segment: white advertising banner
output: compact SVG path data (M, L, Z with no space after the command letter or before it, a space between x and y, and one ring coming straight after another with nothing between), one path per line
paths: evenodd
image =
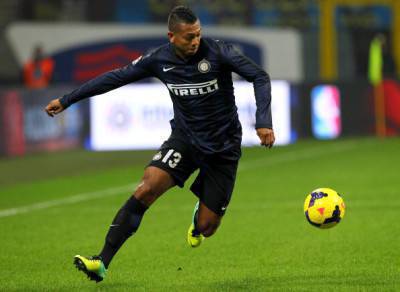
M31 57L34 48L37 44L41 44L45 52L54 58L59 76L55 76L59 81L64 82L70 77L75 82L81 82L79 75L86 70L95 70L99 67L109 70L107 64L121 65L116 60L132 53L142 54L155 47L168 42L166 26L152 25L141 26L137 25L123 25L70 23L66 24L58 23L32 23L16 22L9 25L5 31L6 38L15 55L18 62L21 66ZM257 28L240 28L205 26L202 30L203 36L227 41L234 44L250 58L266 70L272 78L294 82L298 82L304 79L302 55L301 35L296 31L291 29ZM124 59L124 65L130 62ZM97 66L91 67L92 62Z
M157 149L169 136L171 130L169 122L173 117L172 103L167 88L162 84L136 84L125 86L101 95L91 98L91 149L96 150L117 150L140 149ZM272 104L273 122L276 139L276 145L290 144L290 134L291 130L290 119L290 87L288 82L282 81L272 81ZM254 128L256 111L253 84L239 81L234 83L236 102L243 131L242 146L259 145L259 140Z

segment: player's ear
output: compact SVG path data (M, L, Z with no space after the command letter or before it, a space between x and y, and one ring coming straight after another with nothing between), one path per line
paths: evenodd
M170 31L167 33L167 34L170 41L172 44L174 41L174 33Z

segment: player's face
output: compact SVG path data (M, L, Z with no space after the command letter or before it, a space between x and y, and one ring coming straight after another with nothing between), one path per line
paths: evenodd
M177 29L173 32L167 32L171 43L176 47L177 53L183 57L189 57L194 55L198 50L200 44L201 34L201 28L200 23L198 20L193 24L181 23L177 25Z

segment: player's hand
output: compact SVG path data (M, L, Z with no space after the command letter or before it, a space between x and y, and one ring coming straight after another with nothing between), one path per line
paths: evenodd
M275 138L273 129L267 128L258 128L257 130L257 134L260 139L260 144L270 148L272 147L275 141Z
M61 113L64 109L59 100L60 99L53 99L45 108L46 113L51 117L54 117L54 115Z

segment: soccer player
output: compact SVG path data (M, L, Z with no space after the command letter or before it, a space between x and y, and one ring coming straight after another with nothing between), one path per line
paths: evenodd
M201 25L196 15L188 7L176 6L170 13L168 19L168 43L137 59L127 66L106 73L84 84L72 92L50 102L44 110L52 117L66 109L72 104L88 97L94 96L147 77L155 77L161 80L168 89L173 103L174 117L171 121L171 135L162 145L145 170L141 181L132 195L117 213L109 228L102 251L97 256L87 257L78 255L74 257L74 263L78 269L87 274L91 280L100 281L105 277L106 271L113 257L128 238L136 232L145 213L155 200L173 186L183 187L184 183L195 170L200 169L199 173L191 187L191 191L199 198L194 210L192 220L187 235L188 244L193 247L198 247L205 237L209 237L215 233L228 206L234 186L239 159L241 155L241 139L242 133L235 102L231 72L236 72L248 81L253 82L257 108L255 128L260 139L260 144L271 148L275 140L272 127L271 106L271 86L268 74L256 64L244 56L231 45L220 41L201 37Z

